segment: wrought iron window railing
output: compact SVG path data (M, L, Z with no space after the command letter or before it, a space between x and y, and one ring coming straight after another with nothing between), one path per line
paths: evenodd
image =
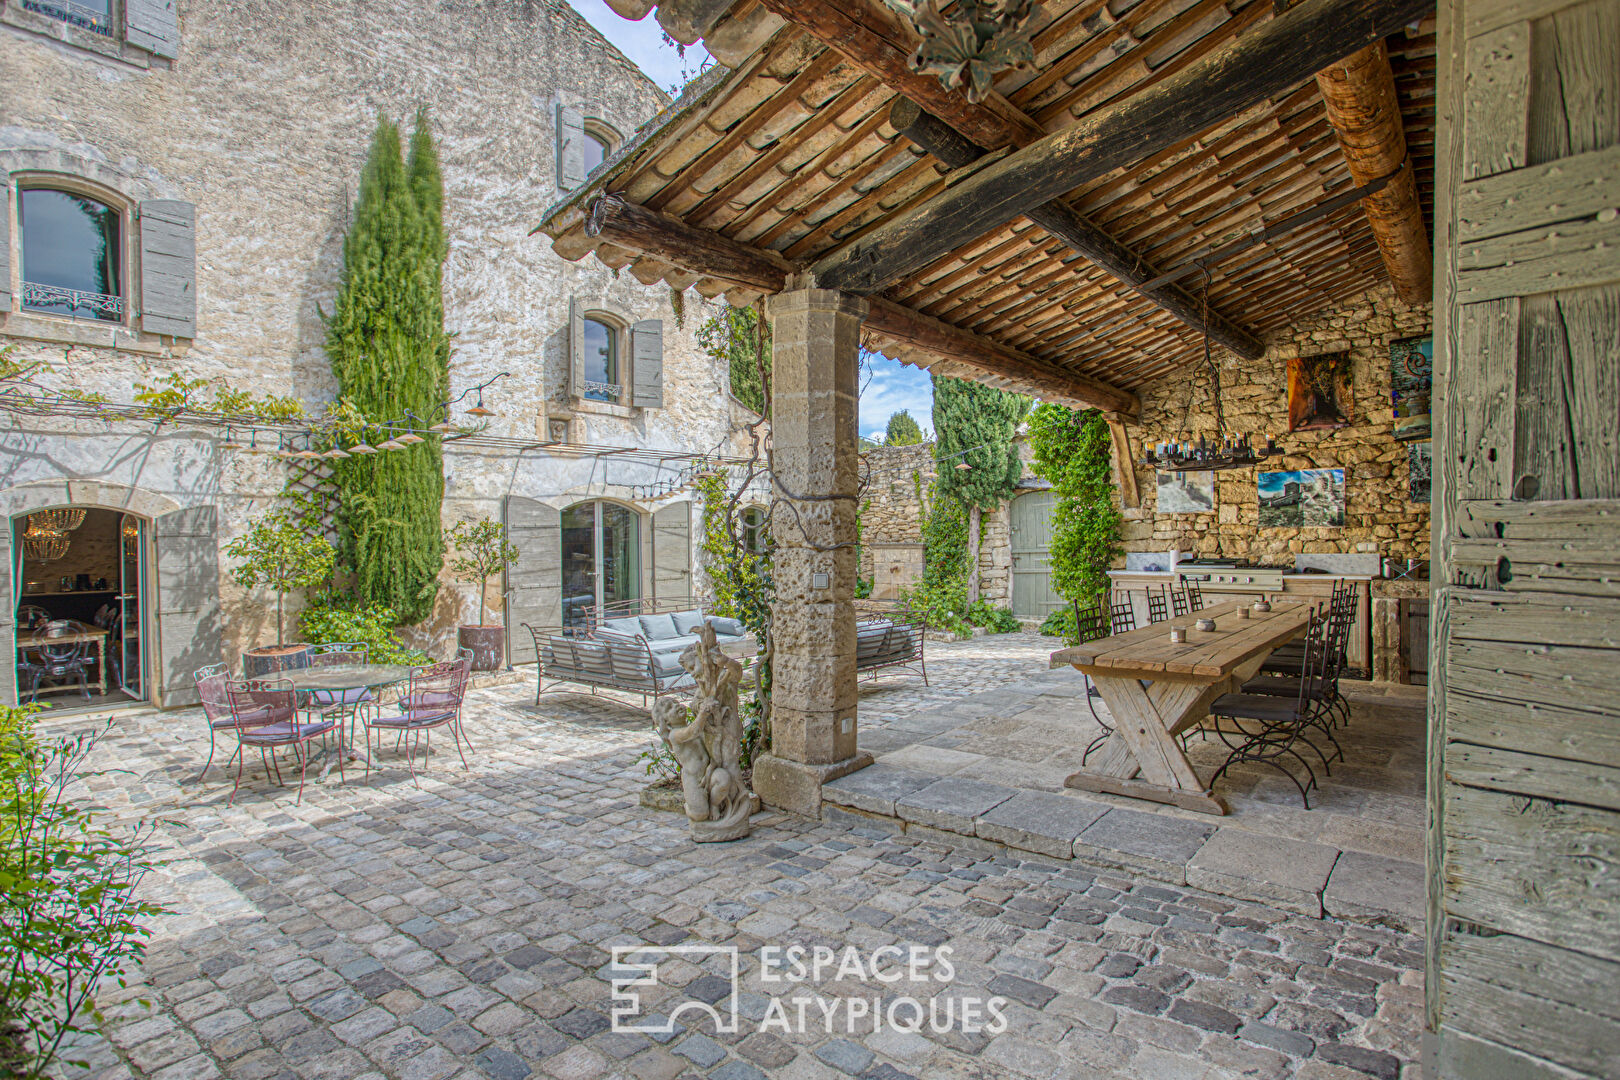
M23 308L58 314L68 314L76 318L105 319L108 315L121 319L125 311L125 299L120 296L74 290L32 282L23 281ZM81 309L88 313L81 315ZM61 311L65 305L67 312Z
M115 34L111 16L108 11L76 3L71 0L22 0L22 8L109 37Z
M587 380L584 383L584 396L589 399L617 402L620 398L622 393L621 384L598 382Z

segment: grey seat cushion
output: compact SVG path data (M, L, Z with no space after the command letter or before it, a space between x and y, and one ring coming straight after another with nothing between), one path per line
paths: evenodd
M677 635L694 635L703 623L703 613L699 610L691 610L672 613L672 617Z
M674 617L668 613L663 614L643 615L639 617L642 635L650 642L670 639L679 636L675 626Z
M737 638L742 636L746 633L746 629L740 621L734 618L714 616L709 616L706 621L712 626L719 637L726 637Z
M625 617L605 620L599 625L598 636L615 636L625 640L632 640L642 633L641 624L638 617Z

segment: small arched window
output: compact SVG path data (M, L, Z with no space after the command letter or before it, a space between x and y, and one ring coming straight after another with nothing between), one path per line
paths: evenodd
M584 397L595 400L615 402L622 396L619 372L619 332L616 327L597 317L588 316L583 319L584 333Z
M98 321L123 322L126 306L122 269L124 261L122 212L116 207L79 192L46 187L27 187L20 189L20 221L24 310Z
M587 174L592 172L603 163L611 152L611 146L608 140L591 130L587 129L584 134L584 157L585 169Z
M768 540L765 528L765 510L756 506L750 506L742 509L740 516L742 528L742 544L745 551L754 554L764 554Z

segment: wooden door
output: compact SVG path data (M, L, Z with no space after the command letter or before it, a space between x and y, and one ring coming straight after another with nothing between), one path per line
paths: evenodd
M1018 496L1010 505L1010 522L1012 561L1012 609L1015 616L1024 619L1042 619L1065 603L1052 586L1050 557L1051 519L1054 497L1051 491L1034 491Z
M1438 398L1433 529L1436 579L1430 657L1428 1027L1429 1076L1537 1078L1620 1075L1620 662L1620 0L1456 0L1440 9L1436 222L1436 369Z

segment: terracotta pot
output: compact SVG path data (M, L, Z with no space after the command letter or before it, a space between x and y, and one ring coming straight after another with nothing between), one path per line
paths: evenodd
M277 672L307 668L310 663L309 645L304 642L288 645L259 647L242 652L242 672L244 678L251 679L272 677Z
M499 670L504 662L505 627L501 625L470 626L465 625L458 627L458 646L471 650L473 655L471 666L472 671L486 672Z

